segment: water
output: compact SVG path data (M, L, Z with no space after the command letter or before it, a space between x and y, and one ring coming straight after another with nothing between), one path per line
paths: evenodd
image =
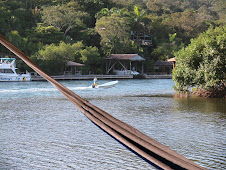
M127 149L96 126L88 119L71 103L49 83L44 82L0 82L0 169L155 169L152 166ZM180 99L173 97L174 91L172 90L173 82L169 79L157 80L159 79L153 79L149 80L120 80L116 87L107 89L86 89L91 85L92 81L61 81L61 83L82 97L121 120L133 126L149 136L166 145L196 163L208 169L226 169L226 125L225 99L184 98ZM110 80L98 80L99 84L108 82Z

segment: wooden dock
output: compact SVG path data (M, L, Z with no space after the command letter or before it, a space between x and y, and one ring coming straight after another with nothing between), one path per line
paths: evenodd
M138 78L131 75L98 75L91 74L87 75L64 75L50 76L56 80L91 80L95 78L96 77L98 79L131 79ZM172 77L172 75L147 75L145 74L141 77L144 79L171 79ZM45 79L43 77L39 76L35 75L37 76L32 76L31 80L34 81L45 81Z
M172 75L164 74L162 75L145 75L143 76L147 79L172 79Z
M96 77L98 79L132 79L137 78L132 75L98 75L91 74L87 75L64 75L50 76L56 80L91 80L95 78ZM145 74L141 77L144 79L171 79L172 77L172 75L149 75ZM39 76L35 75L37 76L32 76L31 80L34 81L45 81L45 79L43 77Z
M51 76L53 79L58 80L91 80L95 78L96 77L98 79L133 79L133 75L95 75L89 74L91 75L65 75ZM34 81L44 81L45 79L43 77L39 76L32 76L31 80Z

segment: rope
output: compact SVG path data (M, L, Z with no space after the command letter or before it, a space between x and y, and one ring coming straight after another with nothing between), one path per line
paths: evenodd
M52 78L44 72L33 62L23 53L12 44L3 36L0 33L0 43L10 50L12 52L21 59L29 66L40 75L48 81L55 87L69 100L82 112L94 123L106 132L112 136L126 146L147 160L154 164L160 168L167 169L205 169L198 165L162 144L149 137L131 126L117 119L111 115L97 107L93 105L76 94Z

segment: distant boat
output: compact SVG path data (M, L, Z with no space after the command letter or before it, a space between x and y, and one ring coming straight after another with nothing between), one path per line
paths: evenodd
M18 74L16 71L17 67L16 69L16 65L15 63L16 59L14 58L0 58L0 81L30 81L31 79L31 74L27 72L24 74Z
M131 70L113 70L113 74L114 73L117 75L138 75L139 73L139 72Z

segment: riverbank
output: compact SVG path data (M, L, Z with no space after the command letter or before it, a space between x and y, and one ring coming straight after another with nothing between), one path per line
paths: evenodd
M220 85L213 87L215 88L203 89L199 88L192 92L192 94L193 94L200 97L213 98L226 98L226 82L223 83L220 84Z
M50 76L56 80L91 80L95 78L95 77L99 79L137 79L135 78L140 79L171 79L172 77L172 75L151 75L143 74L142 76L124 75L100 75L91 74L87 75L64 75ZM44 81L45 79L43 77L39 76L35 75L37 76L32 76L31 80L34 81Z

